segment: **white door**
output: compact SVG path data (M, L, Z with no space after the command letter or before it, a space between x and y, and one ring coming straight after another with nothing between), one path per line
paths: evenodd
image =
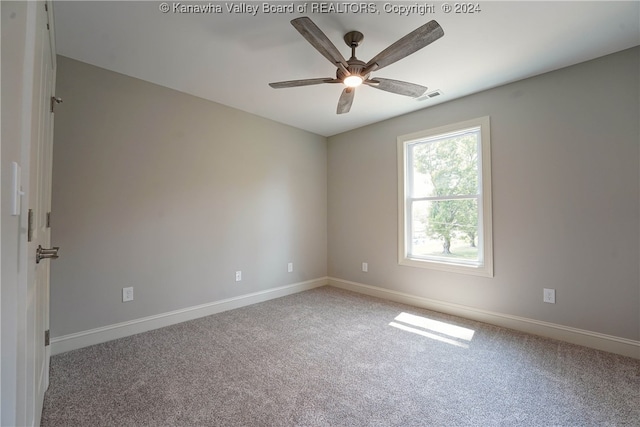
M25 316L26 334L25 343L26 357L24 369L24 411L26 425L39 425L45 392L48 386L50 349L45 344L45 333L49 327L49 265L51 261L52 252L43 252L38 249L51 249L50 242L49 214L51 203L51 178L53 127L52 99L54 88L55 62L48 10L50 6L43 2L37 2L35 24L35 46L30 138L29 163L29 179L27 199L29 214L27 240L27 279ZM41 260L37 253L44 254Z

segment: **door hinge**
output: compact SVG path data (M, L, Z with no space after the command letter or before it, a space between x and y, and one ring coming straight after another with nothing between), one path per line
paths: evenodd
M46 330L45 333L45 346L49 346L50 344L50 330Z
M51 212L47 212L46 217L46 228L51 228Z
M48 31L50 31L49 14L48 16L49 9L47 4L45 1L44 7L47 14L47 20L46 27Z
M28 221L27 238L28 242L31 242L33 237L33 210L29 208L28 213Z
M54 108L55 104L59 104L63 102L62 98L51 96L50 103L50 112L53 113L54 113Z

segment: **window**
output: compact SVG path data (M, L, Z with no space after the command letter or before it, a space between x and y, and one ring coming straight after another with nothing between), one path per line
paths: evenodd
M437 269L493 277L490 153L490 123L489 116L447 126L398 137L399 205L399 264L404 265Z

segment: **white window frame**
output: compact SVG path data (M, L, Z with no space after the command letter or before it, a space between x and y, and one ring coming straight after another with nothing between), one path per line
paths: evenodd
M489 277L493 277L493 252L491 174L490 125L490 117L486 116L397 137L398 185L398 261L400 265L433 269ZM410 144L438 136L473 128L480 128L479 167L480 190L478 219L479 225L479 263L470 263L454 259L436 259L410 257L409 252L409 234L411 222L410 199L408 192L411 175L411 170L408 166L407 149Z

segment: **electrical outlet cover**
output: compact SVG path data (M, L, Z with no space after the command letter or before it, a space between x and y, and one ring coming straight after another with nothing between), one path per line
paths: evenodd
M134 299L133 288L133 287L122 288L122 301L125 302L131 301Z
M555 304L555 289L551 289L545 288L543 290L543 302Z

